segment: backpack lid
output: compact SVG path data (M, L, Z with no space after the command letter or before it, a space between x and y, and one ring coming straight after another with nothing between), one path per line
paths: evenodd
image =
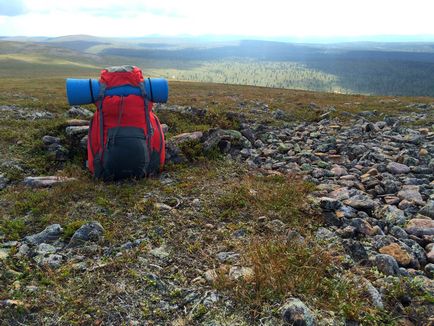
M105 84L107 88L121 86L125 85L129 85L137 87L144 81L142 71L138 67L129 65L125 65L123 66L115 66L106 68L101 72L100 83Z

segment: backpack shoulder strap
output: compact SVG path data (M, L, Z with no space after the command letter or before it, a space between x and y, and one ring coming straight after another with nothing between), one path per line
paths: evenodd
M147 126L149 139L150 141L150 139L154 133L154 131L151 123L149 109L148 101L146 97L146 93L144 83L143 81L140 85L141 94L144 101L144 105L145 115Z

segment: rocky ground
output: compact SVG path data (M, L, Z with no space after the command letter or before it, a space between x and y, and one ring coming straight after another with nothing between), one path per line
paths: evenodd
M90 111L85 108L71 108L65 116L13 106L0 106L0 118L5 121L28 120L53 121L38 134L37 144L26 148L26 138L9 143L11 156L1 158L0 165L0 260L1 274L0 311L4 325L36 324L155 325L374 325L379 324L426 325L433 323L434 273L434 130L431 125L433 104L427 103L405 103L410 111L404 115L393 115L375 111L339 112L332 106L310 105L318 113L315 121L295 121L286 110L272 109L262 103L240 103L240 110L227 112L221 125L210 123L209 110L173 105L157 107L169 139L167 143L167 168L159 178L108 185L92 181L84 170L83 162ZM16 146L43 158L43 165L26 164ZM187 129L180 128L186 120L192 122Z

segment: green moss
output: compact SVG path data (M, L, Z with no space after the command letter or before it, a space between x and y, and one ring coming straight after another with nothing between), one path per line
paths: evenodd
M6 236L9 240L18 240L24 236L26 228L26 223L24 219L20 218L21 219L4 220L0 220L0 231L2 231Z
M77 221L73 221L67 224L63 227L64 231L63 236L63 240L69 240L73 235L80 227L86 223L85 221L81 220L75 220Z

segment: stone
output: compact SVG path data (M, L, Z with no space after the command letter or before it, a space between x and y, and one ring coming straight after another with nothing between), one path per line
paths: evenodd
M384 307L384 306L381 294L380 293L372 284L372 283L367 280L365 280L365 285L370 296L373 304L376 308L381 309L385 308Z
M253 278L254 274L254 272L252 268L248 267L236 266L232 266L229 270L229 278L233 280L237 280L241 278L245 281L249 281Z
M83 136L88 133L89 126L67 126L65 130L66 134L70 137L81 136Z
M355 262L363 261L364 260L368 260L368 255L363 245L358 241L351 240L349 239L350 240L345 240L343 241L343 245L347 254L349 254Z
M276 109L272 114L273 118L277 120L281 120L285 119L286 115L284 111L280 109Z
M424 205L425 203L419 191L419 186L411 185L404 185L402 189L398 192L397 196L402 200L406 200L412 203L414 203L420 205Z
M45 255L55 253L57 249L53 246L49 244L45 243L42 243L38 245L35 251L36 251L37 254L41 255Z
M30 187L33 188L43 188L52 187L52 186L67 182L75 181L76 179L77 178L72 178L56 176L41 176L39 177L26 177L23 181L25 185Z
M374 211L374 216L378 219L384 220L386 222L392 225L403 225L408 219L405 214L403 210L400 209L393 205L386 205L382 207L380 207Z
M9 254L10 250L5 248L0 248L0 261L3 260L4 260L9 257Z
M320 227L315 234L315 238L320 241L326 241L333 240L337 238L337 236L334 232L329 230L329 229L322 227Z
M391 205L397 205L400 201L399 197L388 195L383 198L386 204Z
M173 209L171 206L170 206L164 203L154 203L154 208L158 209L156 210L169 211Z
M351 238L355 237L356 233L356 229L352 226L347 226L341 229L338 229L336 232L343 238Z
M87 242L95 242L95 243L99 242L103 239L104 229L100 223L95 221L84 224L80 227L73 235L67 247L68 248L74 248L79 246L83 246Z
M81 149L85 150L87 149L88 139L88 135L85 136L84 135L80 141L80 145Z
M204 135L202 139L204 139L203 146L204 151L208 151L214 148L218 147L222 151L228 147L224 144L229 144L230 149L232 146L244 148L251 148L252 145L248 139L243 136L239 131L235 130L212 129Z
M430 217L432 219L434 219L434 201L430 200L424 207L423 206L419 212L419 214Z
M217 258L220 262L224 263L228 262L229 263L233 263L239 260L240 256L240 255L234 252L220 252L216 255Z
M399 274L399 267L397 261L392 256L385 254L380 254L376 256L375 257L374 262L376 266L380 272L386 275L395 275Z
M165 134L169 131L169 126L166 124L161 124L161 128L164 135Z
M48 135L46 135L42 137L42 140L44 144L45 145L60 144L60 138Z
M419 155L420 157L424 157L428 155L429 154L427 150L428 149L422 148L419 150Z
M395 162L391 162L386 166L387 171L393 174L406 174L410 172L410 168L406 165L399 163Z
M70 119L66 121L66 125L69 126L89 126L89 122L88 120L76 119Z
M430 263L434 263L434 246L431 246L431 248L429 251L428 250L426 255L427 257L427 261Z
M421 237L421 236L428 235L434 235L434 220L428 219L424 219L414 218L409 221L405 228L405 231L409 234Z
M358 210L369 211L373 209L375 205L374 201L368 198L357 197L353 197L348 199L344 201L344 204Z
M323 210L328 211L334 211L338 209L342 206L342 204L339 200L327 197L321 197L320 200L320 206Z
M89 110L85 108L81 107L71 107L68 111L68 116L71 117L72 117L91 118L93 115L93 113Z
M52 269L56 269L60 267L63 261L63 257L61 255L57 254L51 254L47 257L45 257L41 255L36 256L34 259L38 264L39 266L44 267L48 267Z
M18 251L16 255L18 257L22 257L27 256L30 252L30 248L28 244L24 243L23 243L18 247Z
M343 188L339 188L329 193L328 196L329 197L339 200L344 200L349 199L350 195L349 194L349 189L346 187L341 187Z
M208 269L204 274L204 276L205 280L211 283L215 281L217 279L218 275L215 269Z
M167 251L167 247L164 245L161 246L156 248L155 248L150 251L150 254L157 258L161 259L165 259L169 257L170 255L171 254Z
M434 277L434 264L432 263L430 263L426 265L424 269L426 274L427 274L427 276L433 279Z
M408 235L405 231L405 230L400 227L395 225L395 226L392 227L389 232L391 235L398 239L404 239L408 238Z
M349 174L348 173L347 171L344 167L337 165L335 165L330 171L337 177L338 177Z
M395 243L383 247L378 250L382 254L386 254L391 256L395 258L399 265L404 267L408 266L411 262L412 258L408 252L402 248L399 244Z
M296 298L289 298L281 308L281 313L283 321L285 325L311 326L316 325L316 321L314 316L312 312L300 299Z
M63 231L62 227L58 224L48 225L42 232L32 235L24 237L24 241L32 245L38 245L42 243L51 243L59 239L63 233Z
M177 145L190 141L200 141L203 135L203 133L199 131L195 131L197 132L185 133L179 134L175 136L171 137L169 141Z
M362 234L371 236L375 234L375 232L372 226L366 220L359 218L354 218L353 220L352 218L350 225L354 227L356 232Z
M8 183L9 183L9 179L8 178L7 179L5 175L0 173L0 190L1 190L5 189Z
M61 145L56 143L47 146L48 156L51 159L57 161L64 161L68 160L69 151Z

